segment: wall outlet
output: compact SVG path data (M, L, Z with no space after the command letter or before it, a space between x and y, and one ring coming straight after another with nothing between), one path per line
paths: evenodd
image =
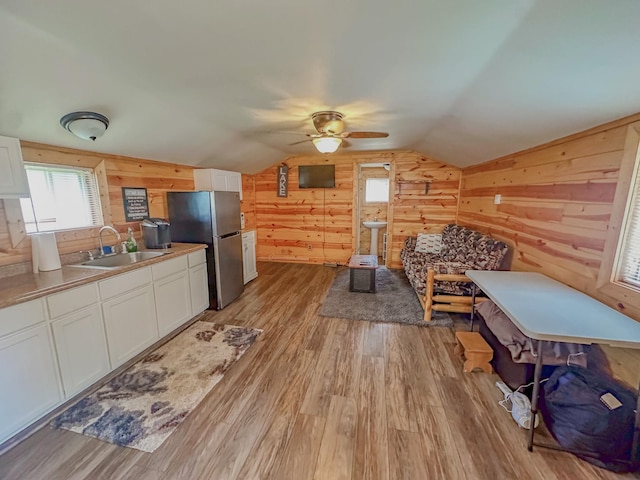
M501 196L500 194L496 194L494 197L494 204L498 205L501 204Z
M241 212L240 215L241 225L241 229L244 229L245 227L245 216L243 212Z

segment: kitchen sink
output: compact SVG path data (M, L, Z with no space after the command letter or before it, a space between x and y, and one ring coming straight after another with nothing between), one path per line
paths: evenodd
M83 267L107 269L113 269L133 264L161 256L165 254L165 252L154 252L142 251L140 252L136 252L111 255L90 260L78 264L68 265L75 267Z

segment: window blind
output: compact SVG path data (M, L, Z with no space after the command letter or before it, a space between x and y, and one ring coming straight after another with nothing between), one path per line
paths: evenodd
M89 168L30 163L25 163L31 198L21 199L21 205L26 228L28 233L97 226L103 223L99 192L93 170Z
M631 187L631 194L628 203L629 208L625 231L623 233L623 240L621 252L621 260L620 267L618 271L618 281L640 288L640 161L636 159L636 166L634 172L634 178Z

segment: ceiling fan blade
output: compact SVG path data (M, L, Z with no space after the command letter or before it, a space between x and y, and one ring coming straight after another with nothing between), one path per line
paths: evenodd
M348 148L352 146L352 144L346 140L343 139L340 146L342 148Z
M300 144L311 141L311 139L306 139L304 140L292 143L289 144L289 146L297 145Z
M345 132L341 135L345 138L385 138L390 135L386 132Z

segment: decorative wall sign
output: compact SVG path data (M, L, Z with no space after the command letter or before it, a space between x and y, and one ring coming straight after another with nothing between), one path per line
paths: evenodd
M278 181L277 193L277 197L288 197L288 166L284 165L280 165L278 168L277 183Z
M147 195L147 188L122 187L122 192L126 222L139 221L149 217L149 211Z

